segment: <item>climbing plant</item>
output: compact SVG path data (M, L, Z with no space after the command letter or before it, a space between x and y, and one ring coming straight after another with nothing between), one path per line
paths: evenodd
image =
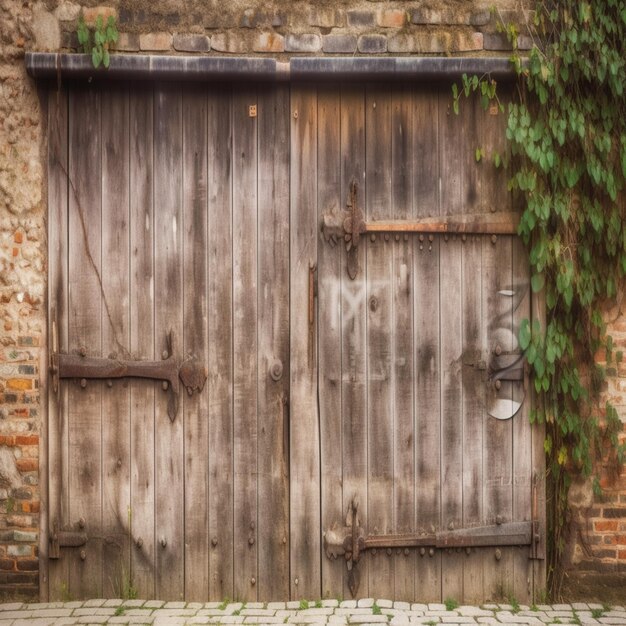
M97 68L101 65L108 69L110 62L110 46L118 41L118 31L113 16L109 16L105 25L105 23L102 15L98 15L93 30L88 27L81 12L79 16L76 32L81 51L91 56L93 66Z
M538 2L528 31L535 45L525 58L515 52L511 60L519 76L519 97L507 105L507 155L491 154L494 164L508 173L509 189L524 200L519 233L527 245L532 270L531 289L545 295L546 320L543 328L538 321L523 321L518 339L530 366L539 402L530 419L546 424L545 451L548 459L549 533L549 569L552 592L558 592L560 581L558 562L564 546L568 488L574 475L593 476L601 458L621 467L626 455L622 424L612 403L599 404L606 375L617 371L623 358L607 329L606 312L623 298L621 290L626 272L626 106L623 101L626 84L626 2L622 0L558 0ZM464 76L462 84L453 86L453 105L457 112L460 98L477 93L485 106L498 99L496 84L490 77ZM516 28L502 25L515 48L518 34ZM601 485L596 474L593 485L598 493Z

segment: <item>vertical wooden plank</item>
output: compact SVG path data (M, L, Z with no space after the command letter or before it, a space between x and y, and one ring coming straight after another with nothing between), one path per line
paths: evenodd
M317 262L317 94L314 89L293 87L291 95L291 126L290 269L291 318L290 323L290 520L291 554L290 558L291 598L318 598L321 592L320 489L319 426L317 400L317 342L318 322L314 304L310 302L310 274Z
M183 237L184 228L182 210L182 107L180 86L161 84L155 86L154 119L154 211L155 243L154 260L155 315L155 343L157 356L167 349L166 334L172 333L172 351L177 356L182 353L183 330L182 317L183 285ZM155 476L156 593L157 597L182 598L184 594L184 548L183 544L184 522L183 412L181 406L173 422L167 414L168 393L160 391L156 394L155 413Z
M102 341L103 356L115 355L121 358L129 356L130 323L129 312L130 281L129 185L129 98L127 89L119 84L104 90L101 97L102 160L102 285L104 296L103 304ZM121 597L130 586L130 424L130 392L127 381L119 380L103 386L102 403L102 484L103 494L102 509L104 541L103 548L103 586L105 596Z
M209 533L211 544L209 564L210 577L209 597L213 599L233 597L233 483L233 356L232 352L233 330L232 294L233 290L232 171L232 94L230 88L218 86L208 91L208 254L208 333L209 343L208 362L209 376L207 382L209 401L208 411L209 431Z
M255 600L257 596L258 563L257 454L257 349L258 345L257 326L257 196L257 118L249 115L249 106L257 104L256 89L241 89L233 94L233 313L234 403L234 529L235 597L241 600Z
M289 363L289 99L289 89L285 86L260 91L258 97L258 191L259 195L258 260L258 343L258 404L259 438L258 443L259 569L258 592L262 601L289 597L289 470L288 425Z
M479 368L480 361L485 359L482 320L482 235L462 237L462 281L463 349L462 372L463 396L463 435L462 452L463 474L462 480L463 492L463 527L480 526L483 518L483 437L485 372ZM485 162L476 162L475 151L482 139L481 134L483 112L476 99L470 99L461 106L460 120L464 127L465 141L463 147L463 213L470 214L484 212L485 196L482 189L482 173L486 166ZM485 556L485 550L471 549L463 559L463 602L468 603L480 603L483 599L483 563Z
M489 387L487 393L483 438L484 442L484 518L486 524L495 524L497 520L512 521L512 426L510 420L499 420L487 414L494 391ZM498 237L495 243L488 237L483 237L483 310L488 359L492 358L497 343L505 350L510 350L510 341L502 340L511 329L512 315L510 297L500 292L509 290L511 274L511 240L506 237ZM513 593L511 586L513 573L511 548L501 548L499 561L493 558L494 551L487 549L484 564L485 598L496 599ZM498 394L500 398L511 397L510 383L503 382Z
M395 240L388 233L366 242L366 265L364 269L366 278L367 376L367 454L368 460L367 509L364 509L367 533L386 534L393 532L394 520L394 493L393 484L394 450L392 366L393 260ZM365 140L367 193L365 197L357 195L357 202L365 203L366 220L390 219L391 215L391 99L388 87L367 86L365 101ZM385 598L394 596L394 571L391 550L382 550L368 556L369 566L369 595Z
M415 360L416 374L414 398L416 425L416 531L430 533L439 529L441 496L440 491L441 461L440 457L441 435L440 353L439 348L440 324L440 252L441 239L437 237L430 241L427 236L413 238L414 279L413 289ZM420 88L414 93L413 118L414 171L414 201L416 217L436 216L440 214L439 199L440 169L439 148L438 93ZM441 554L437 551L419 550L415 559L416 574L415 597L418 601L436 602L441 600Z
M393 255L393 308L391 325L393 345L393 447L394 453L393 476L393 509L395 517L395 533L415 532L415 435L413 381L414 374L413 317L413 236L406 234L395 239ZM414 216L412 175L414 167L412 115L412 93L410 88L394 86L392 97L391 142L391 198L393 219L409 220ZM415 583L415 550L395 557L395 599L409 601L413 599Z
M352 500L356 499L362 520L368 511L367 492L367 455L368 449L367 406L366 275L365 250L368 245L362 242L357 251L359 271L355 279L351 280L347 273L347 254L342 254L341 285L342 345L342 453L344 461L343 478L343 514L349 510ZM365 96L363 87L346 87L341 88L341 196L344 207L349 197L350 184L354 179L358 186L357 201L363 211L366 194L365 175ZM359 597L367 597L369 593L369 555L358 564L360 575ZM344 574L344 597L351 597L346 574Z
M441 327L440 331L441 353L441 494L441 529L461 528L462 524L463 497L462 482L462 455L463 433L462 410L463 398L462 375L462 301L463 289L461 269L462 245L460 236L444 236L440 249L440 275ZM449 95L449 88L446 84L439 95L440 156L441 200L442 215L460 215L463 211L462 187L464 131L461 121L453 112ZM442 599L463 597L463 556L455 550L448 550L442 556Z
M101 356L102 341L101 224L101 165L100 92L96 87L75 88L70 95L70 144L69 175L71 189L69 203L69 301L68 351L73 352L81 351L94 356ZM102 555L101 412L102 382L89 382L83 389L77 380L62 382L68 386L69 456L69 502L67 524L75 524L81 519L90 538L85 548L86 559L82 560L76 549L67 556L69 562L69 592L74 597L99 597L102 593Z
M131 350L134 358L155 359L154 332L154 285L153 140L153 88L148 86L140 89L135 86L130 94L130 207L131 254L130 261L130 302ZM151 598L155 597L155 457L155 384L148 381L130 380L131 408L131 523L133 544L131 548L131 569L132 583L140 598Z
M51 351L56 346L57 350L67 352L68 348L68 125L68 95L66 89L51 89L48 96L48 314L48 344ZM43 528L50 529L56 522L60 527L69 521L69 487L67 401L67 382L62 382L55 393L51 383L48 388L48 410L47 417L48 475L41 477L42 485L47 480L49 504L47 508L42 505L41 523ZM40 583L42 599L46 593L51 601L61 598L69 582L69 560L65 558L48 562L48 580ZM44 550L40 550L41 559L47 559L47 542Z
M342 339L340 298L341 294L341 259L345 251L342 245L333 246L321 238L318 248L318 304L320 333L318 339L318 378L320 421L321 491L322 530L326 531L334 524L344 521L342 477L341 378L341 345ZM325 213L342 209L344 203L341 194L340 131L340 118L341 98L337 90L331 87L322 87L318 90L317 129L318 155L317 219L319 224ZM331 560L322 555L322 598L335 598L342 589L345 563L340 560Z
M206 364L208 350L207 311L207 106L205 89L186 85L183 94L182 112L183 124L183 222L184 226L183 295L184 334L183 343L183 355L192 354ZM185 597L189 602L206 600L209 588L208 463L208 423L207 418L208 394L204 391L184 398L181 416L184 420L184 531Z

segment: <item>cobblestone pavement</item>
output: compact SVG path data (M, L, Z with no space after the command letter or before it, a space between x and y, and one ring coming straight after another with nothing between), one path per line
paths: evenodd
M418 624L432 626L450 624L515 624L533 626L556 624L576 624L580 626L589 624L626 625L626 610L624 606L609 606L592 603L582 603L528 606L505 604L487 604L480 606L453 606L451 602L444 604L422 604L369 599L354 601L327 600L315 602L300 601L261 603L193 603L114 599L110 600L99 599L82 602L24 604L20 603L0 604L0 626L55 626L81 624L151 624L155 625L236 624L298 624L343 625Z

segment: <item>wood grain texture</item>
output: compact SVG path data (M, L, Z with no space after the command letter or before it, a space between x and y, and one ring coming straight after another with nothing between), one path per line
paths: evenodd
M68 179L68 90L51 89L48 96L48 218L50 226L48 237L48 327L49 349L53 350L55 341L59 350L68 352L68 203L69 198ZM67 385L60 385L56 393L49 383L48 394L47 417L48 474L47 479L49 507L42 507L41 523L43 528L50 529L56 522L60 527L69 522L69 491L68 440ZM41 590L53 601L61 597L63 586L69 583L69 562L67 558L48 562L48 578ZM46 559L48 545L41 553L41 558Z
M101 146L100 91L93 88L73 90L70 95L69 162L70 195L69 200L69 266L68 270L69 302L68 351L73 352L82 350L90 355L102 356L102 334L103 308L101 286ZM94 533L85 548L86 559L82 560L78 551L74 550L67 557L70 564L66 591L77 597L99 596L103 593L102 574L102 441L102 382L91 382L83 389L77 380L68 381L68 401L69 445L67 462L69 471L68 491L69 501L67 524L75 525L82 517L86 530Z
M367 405L367 430L368 436L367 461L367 508L363 510L367 532L373 534L386 534L393 531L394 523L394 478L393 366L392 362L393 262L394 237L387 234L365 240L366 261L364 270L366 279ZM391 98L388 88L372 85L365 89L365 142L366 164L365 172L367 188L365 197L357 197L360 202L365 203L364 212L368 220L391 218ZM391 550L381 550L368 556L369 566L369 595L376 597L394 597L394 571Z
M233 374L234 426L234 552L235 574L234 589L235 597L242 600L256 600L258 571L258 537L257 478L258 468L257 361L258 339L257 319L258 309L257 274L258 270L257 227L258 194L257 183L257 118L249 116L249 106L257 104L256 89L237 89L233 96L233 247L233 348L234 370Z
M155 342L157 357L167 349L166 337L171 331L173 340L172 351L178 356L182 353L183 329L182 307L183 297L183 236L184 228L182 208L182 106L181 87L173 85L157 84L154 93L154 223L155 234L154 288L159 297L155 307ZM156 394L155 417L155 463L156 597L182 598L184 594L184 501L183 478L184 474L183 419L181 407L175 420L171 421L167 413L168 393L158 390Z
M258 450L259 561L258 592L261 601L289 597L289 443L288 439L289 355L289 124L289 91L286 86L275 89L258 90L258 211L259 215L258 236L258 418ZM278 362L283 373L275 381L271 373Z
M130 270L130 301L131 351L134 357L153 360L155 355L154 310L154 265L153 146L153 88L132 89L130 97L130 231L131 243ZM155 594L155 457L155 384L151 382L130 380L131 406L131 486L131 579L139 597L153 598Z
M441 238L433 238L432 242L426 236L413 238L414 277L413 288L414 317L413 326L416 371L414 392L416 428L416 531L421 532L434 532L440 528L441 485L441 385L440 376L441 360L439 347L440 333L440 252ZM439 156L438 94L420 88L414 93L413 123L414 169L414 201L416 217L439 215L439 181L440 161ZM441 555L439 551L419 550L416 559L416 574L415 597L423 602L437 602L441 600Z
M367 493L368 489L367 467L368 457L367 380L367 355L366 304L367 290L365 268L365 245L360 245L357 253L360 270L355 280L347 280L346 254L342 254L342 345L342 453L344 461L343 478L343 511L347 512L353 499L358 501L360 517L366 520L368 511ZM341 196L345 205L349 196L350 183L354 180L358 186L357 201L362 208L367 193L365 171L365 94L363 88L350 86L341 88ZM359 597L369 596L369 558L363 558L359 564L360 578ZM346 572L344 573L343 597L350 597Z
M341 356L342 334L341 315L342 259L345 252L343 244L332 246L320 236L318 248L318 327L320 331L318 338L318 378L320 421L321 491L321 511L322 531L329 529L333 524L342 522L345 518L342 477L343 473L341 410L342 402L342 360ZM318 90L317 120L318 164L317 212L318 224L322 219L324 214L342 208L346 202L341 193L340 126L341 94L335 89L328 87ZM323 554L321 563L322 573L322 598L334 598L342 590L345 565L341 560L330 560Z
M392 257L393 273L391 280L393 301L391 322L392 336L393 396L393 500L394 530L399 533L415 531L415 454L414 385L413 288L413 235L400 235L395 239ZM394 219L411 219L414 215L413 190L413 101L411 87L393 87L391 107L391 214ZM414 599L416 551L412 550L408 554L396 555L393 567L395 575L394 597L400 600L410 600Z
M234 598L233 487L233 355L232 351L233 331L233 294L232 132L232 95L230 87L218 86L208 89L208 322L209 343L207 392L209 397L208 417L209 425L209 532L211 544L209 564L210 571L209 598Z
M319 427L317 397L317 342L318 322L315 307L311 318L309 295L309 275L317 260L317 96L315 89L293 87L291 93L291 117L290 276L291 311L290 328L290 520L290 579L291 598L311 598L320 596L321 568L320 491Z
M129 355L131 329L129 310L130 284L129 163L129 97L127 89L121 85L114 85L101 94L102 203L102 286L106 304L102 325L102 344L103 356L116 355L122 357ZM102 528L105 539L103 545L103 589L105 596L121 596L130 583L130 473L131 469L130 450L130 392L128 380L104 383L102 397Z
M183 126L182 131L182 173L184 239L183 268L183 316L184 322L182 356L192 354L203 363L207 363L208 353L207 275L208 245L207 218L207 102L205 89L186 85L183 92L182 109ZM207 597L209 586L209 495L208 491L209 465L208 443L209 439L208 398L206 391L188 396L181 385L182 397L181 416L184 421L184 533L185 597L188 601L202 601Z

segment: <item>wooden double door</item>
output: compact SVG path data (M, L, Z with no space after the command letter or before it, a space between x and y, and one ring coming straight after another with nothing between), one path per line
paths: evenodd
M517 325L531 314L527 262L522 245L513 234L365 233L349 252L345 237L329 237L323 226L328 216L342 216L356 204L365 220L457 220L467 216L510 215L513 209L504 181L488 158L476 162L477 147L487 156L503 150L502 118L468 104L457 117L451 111L450 86L257 86L105 83L51 88L48 99L49 145L49 353L119 360L183 361L193 355L207 377L201 389L187 395L182 384L174 417L170 404L173 386L138 378L57 378L48 381L48 505L42 532L49 534L42 594L52 598L125 595L195 600L351 597L346 559L326 556L323 533L341 525L357 500L360 527L369 535L408 533L431 536L443 531L542 520L542 502L532 507L533 476L541 482L542 438L529 424L530 399L523 380L495 379L494 351L517 355ZM404 548L365 551L360 557L358 595L425 601L447 598L470 601L511 594L521 601L543 586L544 562L529 559L529 545L500 547Z

